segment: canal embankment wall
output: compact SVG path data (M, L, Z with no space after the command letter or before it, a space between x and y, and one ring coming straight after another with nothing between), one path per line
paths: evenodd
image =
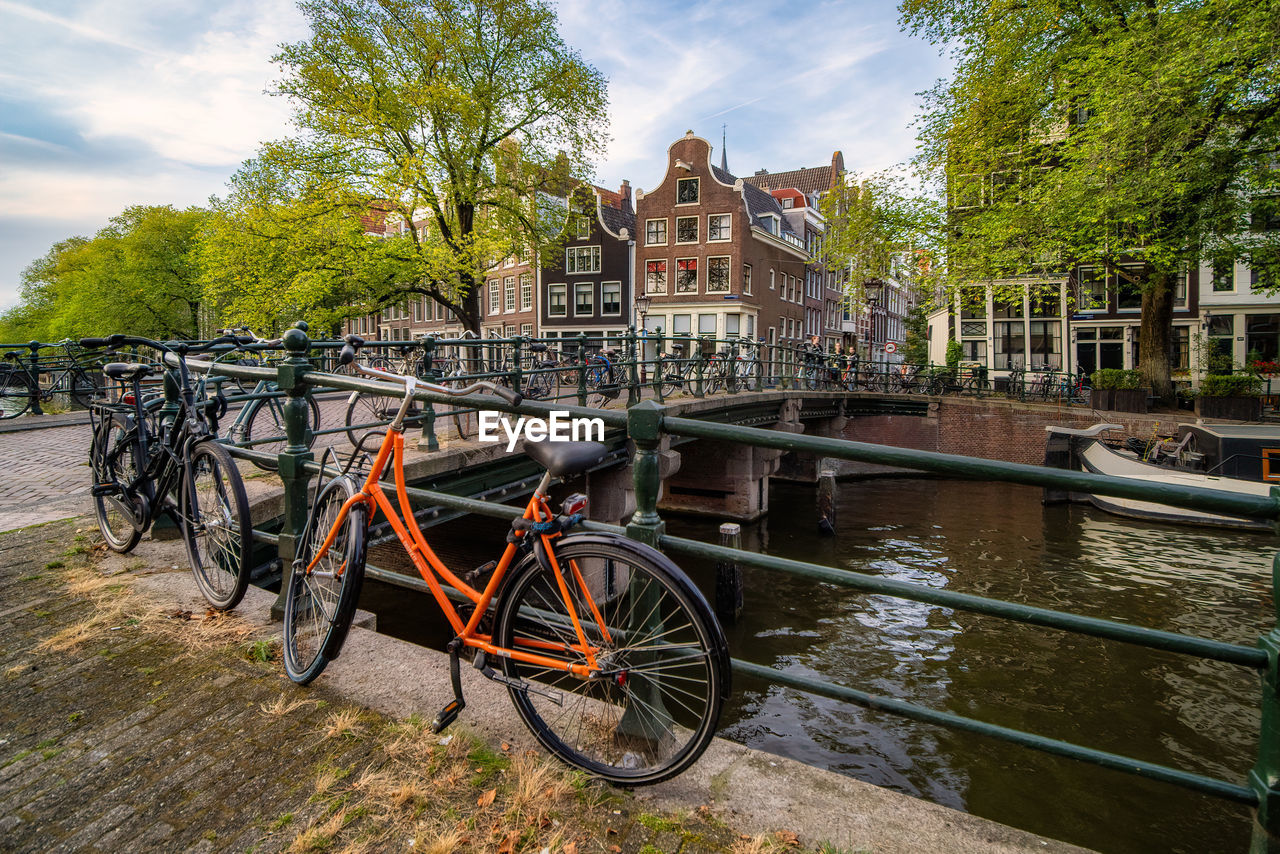
M1034 465L1044 464L1046 426L1085 428L1101 423L1119 424L1124 430L1117 435L1145 437L1176 434L1178 425L1195 419L1191 413L1158 413L1144 414L1096 410L1004 400L943 399L929 402L926 415L859 415L849 417L841 432L843 439ZM904 470L880 465L840 461L837 472L848 476L895 473Z

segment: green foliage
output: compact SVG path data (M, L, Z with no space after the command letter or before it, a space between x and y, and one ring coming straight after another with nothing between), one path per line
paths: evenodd
M479 284L486 270L505 257L545 250L563 240L566 196L605 145L606 98L604 77L561 40L554 10L542 0L306 0L300 5L312 28L309 40L284 46L275 58L283 73L277 89L294 105L295 138L268 144L234 181L231 194L220 202L216 249L209 256L208 281L233 318L264 317L289 309L327 320L351 303L361 311L402 303L409 296L424 295L453 309L465 326L479 330ZM381 231L388 223L397 235L385 241L365 237L366 226Z
M901 178L887 173L866 175L851 175L845 184L835 186L823 198L819 209L826 221L820 260L833 269L847 272L846 292L857 298L862 296L865 285L893 276L907 279L923 292L928 292L928 284L933 281L936 238L942 228L937 205L907 187Z
M107 334L124 331L151 338L198 337L203 303L196 265L195 248L208 213L198 207L180 211L168 206L133 206L116 216L92 238L74 237L59 242L22 272L21 303L0 317L0 340L55 340Z
M1090 380L1092 388L1104 390L1111 389L1129 390L1140 388L1142 380L1140 372L1135 370L1109 369L1101 369L1093 371Z
M901 350L905 362L909 364L925 364L929 361L928 344L928 318L926 308L922 305L916 305L909 311L904 319L905 339Z
M1261 393L1262 385L1261 381L1258 377L1247 374L1208 374L1201 380L1199 392L1201 397L1242 397L1255 396Z
M949 338L947 345L945 355L946 366L951 369L957 369L963 353L963 348L959 341L954 338Z
M1120 277L1143 291L1142 370L1161 396L1167 392L1172 290L1178 275L1204 258L1250 258L1270 290L1279 287L1280 231L1251 228L1280 204L1269 192L1277 187L1275 152L1280 144L1280 83L1275 55L1275 4L1244 0L1193 0L1183 3L1114 2L1064 5L1054 0L997 0L993 3L955 3L950 0L902 0L902 21L908 29L952 49L957 73L930 92L921 125L919 167L950 194L952 238L946 256L952 286L1038 274L1055 277L1078 263L1116 271L1121 261L1141 261L1146 271Z

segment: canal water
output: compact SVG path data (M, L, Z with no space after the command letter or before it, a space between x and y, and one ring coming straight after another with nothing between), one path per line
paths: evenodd
M747 569L743 618L726 628L734 657L942 710L1236 782L1244 782L1257 744L1259 679L1249 670L779 575ZM1043 506L1036 488L916 478L883 478L840 483L837 536L818 538L813 486L774 482L766 521L744 528L744 547L899 580L1249 645L1270 626L1269 568L1276 538L1127 521L1081 505ZM1250 815L1246 809L1183 789L735 676L734 692L719 733L726 738L1030 831L1107 852L1243 852L1249 844ZM716 542L716 521L667 518L669 533ZM413 637L423 629L420 619L402 620L370 601L384 631ZM682 563L711 599L715 567L686 560ZM376 585L369 597L403 601L403 592L379 593Z

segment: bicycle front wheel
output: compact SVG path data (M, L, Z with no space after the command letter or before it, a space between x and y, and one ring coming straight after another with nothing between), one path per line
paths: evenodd
M248 584L250 550L252 531L247 495L239 472L226 449L215 441L200 441L192 450L181 486L181 514L184 538L191 567L200 591L213 608L223 610L234 608L242 599Z
M0 378L0 419L15 418L25 413L30 405L30 397L31 391L25 374L17 370L6 370Z
M349 399L344 419L348 439L354 447L358 447L366 435L371 432L383 432L394 416L400 401L389 397L358 392L353 392Z
M362 503L353 505L347 515L335 529L342 507L356 492L348 478L337 478L324 487L318 497L300 544L299 560L295 562L287 590L284 614L284 655L286 671L291 680L305 685L318 677L329 661L338 656L354 615L364 574L367 518L367 506ZM308 572L306 568L323 546L331 531L334 536L329 548Z
M678 774L698 759L713 736L730 679L726 641L704 598L682 572L659 552L617 536L588 534L565 538L553 546L558 566L551 569L531 557L515 571L499 603L495 636L505 649L536 653L568 665L587 665L585 651L574 626L575 615L598 666L589 680L556 668L503 659L506 675L521 682L508 687L515 709L541 744L564 762L619 785L651 784ZM569 593L569 601L561 594L561 579Z
M244 440L249 449L275 455L284 451L288 444L285 429L284 409L286 400L282 398L266 398L246 405L254 408L249 413L244 426ZM314 443L314 432L320 428L320 409L314 397L308 396L311 435L308 436L308 448ZM267 462L254 459L253 464L262 470L275 471L279 467L276 461Z
M138 477L139 467L136 462L135 432L127 431L123 425L108 417L100 424L91 441L90 458L95 487L114 486L110 493L94 495L95 518L108 548L119 553L129 553L140 540L142 532L134 526L132 508L124 488Z

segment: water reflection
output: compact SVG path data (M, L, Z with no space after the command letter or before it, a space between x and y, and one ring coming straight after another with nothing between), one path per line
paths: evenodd
M1258 724L1256 675L1247 670L758 571L746 572L746 614L729 632L735 656L939 709L1239 782L1252 762ZM1269 567L1276 540L1260 535L1152 525L1107 516L1090 507L1040 505L1040 491L1024 487L893 478L842 484L837 536L819 540L815 534L812 488L777 483L765 528L744 531L755 547L782 556L823 563L873 575L1245 644L1270 627ZM1222 802L1086 765L742 679L725 736L1030 830L1109 852L1242 850L1248 841L1247 812ZM714 525L669 519L671 533L715 540ZM709 590L710 568L688 566Z

